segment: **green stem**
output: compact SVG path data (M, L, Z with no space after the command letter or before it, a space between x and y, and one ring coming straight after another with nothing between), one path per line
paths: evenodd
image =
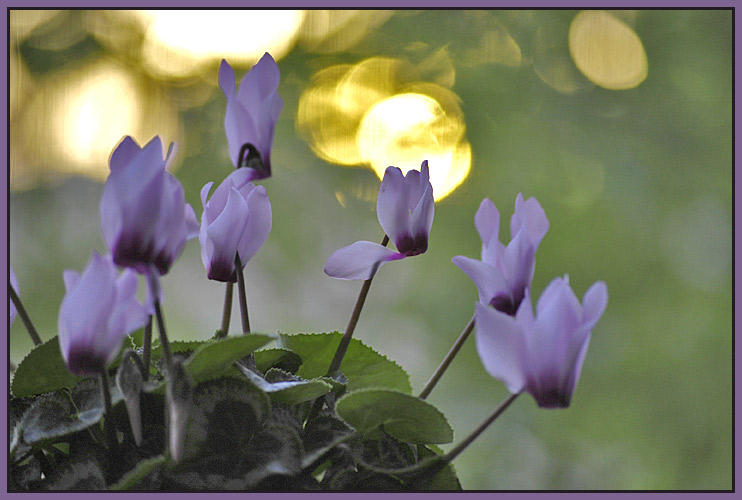
M165 364L165 368L166 374L169 374L172 364L172 356L166 332L165 324L160 305L159 296L159 276L157 271L153 268L147 274L151 297L153 298L156 318L158 326L158 330L161 347Z
M240 306L243 334L246 334L250 333L250 328L247 304L244 274L239 254L236 254L235 258L235 262L238 284Z
M9 282L9 295L17 310L18 314L21 318L31 338L35 345L40 345L42 341L30 318L22 304L22 302L11 284Z
M475 322L475 317L472 318L460 335L450 350L428 382L418 397L424 399L428 396L450 364L473 329Z
M233 298L233 282L227 282L226 284L225 295L222 320L219 338L222 338L228 336L231 317L232 306Z
M501 413L516 399L519 393L514 394L510 394L495 410L492 414L458 445L443 456L443 460L447 463L451 462L488 427L494 420L498 418Z
M368 293L373 278L378 268L373 268L370 278L364 281L348 324L326 375L330 376L339 369L348 347L358 321ZM389 242L389 238L386 234L380 244L385 247Z
M149 315L148 321L145 327L143 338L143 357L142 362L144 369L142 373L144 382L148 380L149 374L151 356L152 334L152 315Z

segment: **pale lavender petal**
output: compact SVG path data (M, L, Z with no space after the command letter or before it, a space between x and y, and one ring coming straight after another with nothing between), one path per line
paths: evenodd
M96 336L106 331L107 317L115 303L116 296L114 287L116 276L115 268L98 255L94 253L92 260L74 287L67 292L60 307L59 318L59 339L61 351L65 360L68 361L71 351L77 349L90 350L95 346Z
M516 305L522 300L525 288L529 286L532 280L535 268L534 247L524 232L519 232L506 248L503 255L502 264L507 273L506 277Z
M130 136L125 136L114 149L109 160L109 166L111 171L115 171L124 167L135 158L134 157L142 150L139 146Z
M456 256L451 261L469 276L477 287L479 294L479 302L488 306L494 298L500 296L509 297L512 301L512 295L507 282L498 269L490 265L480 261L463 256Z
M379 244L366 241L358 241L352 245L339 249L329 257L325 265L325 273L334 278L350 280L367 280L385 263L392 260L398 260L404 258L405 256Z
M66 292L68 293L78 285L81 276L78 272L71 270L63 270L63 279L65 286Z
M233 97L235 93L236 80L234 71L227 61L223 59L220 65L218 80L219 85L226 97L229 99Z
M476 228L481 238L483 247L482 252L482 258L484 261L485 247L492 245L493 240L498 242L500 216L498 211L494 204L489 198L485 198L480 204L474 219Z
M245 201L240 195L236 188L232 187L225 207L221 214L208 227L206 231L208 239L213 243L213 253L209 256L209 261L207 267L209 279L221 281L232 281L235 268L235 258L248 216L248 207Z
M399 238L406 236L416 236L411 234L410 221L410 210L407 205L407 195L408 189L403 174L399 168L390 166L386 170L381 183L377 199L377 214L380 224L391 240L396 242Z
M477 349L481 360L487 372L492 376L503 382L511 393L515 394L521 392L525 386L524 361L524 333L518 324L512 317L477 302L475 317L476 332L475 337Z
M429 183L424 191L422 196L411 217L411 234L414 238L423 235L427 238L431 230L434 217L434 210L435 206L432 188Z
M516 198L515 211L511 219L510 229L512 239L523 227L536 250L548 229L550 225L543 209L537 200L532 197L524 202L522 194L520 192Z
M265 53L259 61L245 74L239 88L237 98L246 109L259 109L262 103L271 93L275 92L279 84L280 78L280 71L275 61L269 53Z
M225 127L230 157L235 167L239 167L239 154L242 147L245 143L254 143L259 141L259 133L254 119L246 109L235 99L228 101L225 116Z
M248 211L246 227L243 233L238 247L241 261L243 266L251 259L264 244L271 230L272 224L272 216L271 205L266 190L264 186L257 186L249 192L246 201Z
M595 283L588 289L583 298L583 314L582 318L583 324L589 325L589 328L592 328L602 315L606 308L608 297L607 288L605 282L600 281Z

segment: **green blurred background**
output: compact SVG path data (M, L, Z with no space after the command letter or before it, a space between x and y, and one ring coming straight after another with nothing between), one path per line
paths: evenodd
M450 260L455 255L479 256L480 244L472 219L483 197L492 198L502 214L501 238L507 242L515 195L536 196L552 224L538 251L533 293L536 297L554 277L566 274L579 298L595 280L607 281L609 306L596 328L571 408L561 411L540 410L530 397L522 397L454 463L465 489L730 489L732 485L732 11L348 11L201 12L15 11L10 12L10 261L18 277L20 295L45 340L56 334L57 312L64 293L62 269L83 269L93 251L106 252L99 229L99 204L111 149L127 133L143 144L156 134L179 144L174 170L199 218L202 210L198 191L208 181L220 182L231 172L223 126L225 99L217 85L218 62L225 57L241 77L266 49L276 57L282 75L279 91L285 103L275 134L272 178L264 181L273 206L273 230L264 248L245 268L253 330L309 333L344 329L361 283L332 280L323 273L324 260L336 249L360 239L379 241L382 235L374 210L380 172L388 163L412 169L428 156L438 199L429 249L423 256L384 266L374 282L355 336L405 366L418 393L473 313L476 288ZM208 338L219 325L224 286L207 280L195 239L163 281L166 319L172 339ZM470 340L428 399L446 414L461 440L508 394L503 385L486 374ZM11 359L18 363L32 345L19 319L10 330ZM232 328L240 324L235 306Z

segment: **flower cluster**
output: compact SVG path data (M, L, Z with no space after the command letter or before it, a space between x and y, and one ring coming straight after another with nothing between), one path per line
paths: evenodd
M314 343L307 355L290 335L281 349L263 351L260 361L254 351L274 339L263 334L228 338L234 282L239 286L242 333L250 333L243 268L265 244L272 229L272 209L266 188L253 182L271 177L271 151L276 122L284 104L277 91L281 73L272 57L267 53L244 77L238 91L234 70L223 60L217 78L226 98L225 131L233 170L219 183L207 182L200 191L202 209L200 224L180 182L167 170L175 155L174 143L163 153L163 142L157 135L142 147L129 135L113 148L100 207L102 235L110 254L94 253L82 273L66 269L63 276L66 292L58 312L58 350L72 375L100 376L105 435L111 456L125 458L124 447L135 446L148 465L134 469L133 463L111 466L106 478L129 484L163 481L165 485L181 485L176 477L182 471L184 484L195 489L205 477L211 486L223 480L250 488L273 484L273 479L321 488L325 472L341 490L367 481L365 464L353 462L368 451L367 431L390 422L373 446L374 453L394 440L394 447L415 444L417 452L397 457L412 462L374 467L386 485L415 487L428 473L430 481L521 393L528 392L543 409L569 407L594 328L607 306L607 287L602 281L591 285L580 304L566 277L554 279L539 296L534 313L532 294L536 252L550 227L543 208L535 198L516 197L507 246L499 240L500 213L490 199L483 199L473 221L481 239L481 260L459 255L451 259L475 284L479 297L473 318L418 398L397 389L410 381L394 382L395 388L377 387L373 374L364 373L371 382L360 390L350 389L356 373L366 371L368 359L378 357L379 371L389 362L398 376L400 367L374 352L363 351L362 367L342 365L373 278L382 265L427 252L436 208L427 160L406 173L389 165L380 184L376 206L377 218L385 234L381 244L361 240L331 253L323 271L333 278L364 281L346 331L300 342ZM227 284L221 330L189 355L171 348L165 330L160 279L170 271L188 241L198 236L206 278ZM512 394L479 429L441 457L424 445L451 442L454 432L439 412L423 401L474 327L477 350L487 373L503 382ZM116 385L128 412L131 438L120 444L121 420L112 416L109 370L121 351L124 337L145 326L141 351L126 350L117 366ZM213 457L203 439L227 440L247 429L235 443L267 443L272 446L238 446L223 457ZM149 392L148 402L160 396L167 411L148 412L152 421L143 422L143 391ZM296 368L309 363L327 365L326 377L303 378ZM197 453L219 473L189 474ZM30 319L14 293L8 315L12 324L18 309L31 334ZM88 420L58 431L68 436L99 423L91 411ZM145 277L149 295L144 305L136 298L140 275ZM334 445L351 442L359 451L348 455L331 452ZM156 318L160 342L156 356L152 347L152 318ZM339 338L332 359L326 356L328 342ZM19 286L11 267L9 281L14 292ZM210 419L227 429L205 429ZM168 443L168 451L152 450L153 444ZM166 436L154 438L152 428L165 429ZM247 378L224 377L228 369ZM281 412L274 422L267 417L275 409ZM43 412L44 405L32 403L32 410ZM278 441L292 442L292 446L273 446ZM237 409L237 417L219 415ZM359 357L358 343L350 358ZM360 482L343 483L352 476ZM230 477L219 475L230 468Z
M475 216L475 225L482 240L481 261L461 256L454 257L452 261L473 280L479 292L475 316L477 349L486 370L494 377L504 382L511 393L529 392L541 408L563 408L568 407L578 379L593 327L604 311L607 301L607 290L604 282L597 282L588 290L581 306L570 287L567 277L554 279L539 299L535 318L532 309L530 290L535 268L535 252L548 229L549 223L541 206L534 197L525 201L519 192L515 204L515 211L511 219L511 242L505 247L498 239L500 213L489 199L483 200Z

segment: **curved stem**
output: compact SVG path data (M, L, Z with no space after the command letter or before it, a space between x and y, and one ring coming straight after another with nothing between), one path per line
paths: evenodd
M219 336L221 338L228 336L231 317L232 306L233 298L233 282L226 282L225 296L223 310L222 322L220 331Z
M239 254L236 254L235 258L235 262L237 277L239 296L241 316L243 334L247 334L250 333L250 328L247 304L244 274Z
M39 335L25 309L19 297L11 284L9 282L9 295L17 310L18 314L21 318L31 338L35 345L38 345L42 343Z
M364 282L358 297L350 319L327 373L330 376L339 369L360 316L361 311L365 302L372 281L377 269L372 270L371 277ZM385 246L389 243L389 237L385 235L380 245Z
M424 399L428 396L450 364L473 329L475 322L475 317L473 316L452 347L424 388L418 397Z
M172 358L164 321L160 305L159 294L160 296L159 276L153 267L147 274L150 293L154 303L155 315L157 320L159 337L162 351L165 362L166 373L169 373L172 365Z
M152 315L149 315L148 321L145 327L143 338L143 359L142 363L144 367L142 373L144 381L148 381L149 374L151 354L152 336Z
M520 393L510 394L495 410L489 417L458 445L443 456L443 460L447 463L449 463L453 460L470 444L512 403Z

